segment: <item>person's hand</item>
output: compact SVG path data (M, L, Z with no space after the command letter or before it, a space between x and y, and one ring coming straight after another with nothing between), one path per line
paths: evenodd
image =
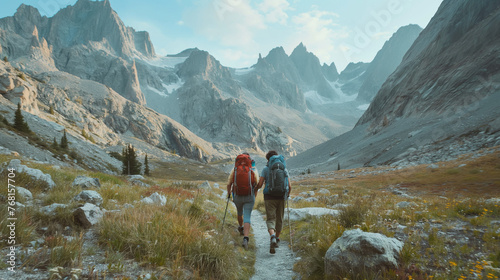
M228 193L228 197L226 198L230 199L231 197L231 193Z

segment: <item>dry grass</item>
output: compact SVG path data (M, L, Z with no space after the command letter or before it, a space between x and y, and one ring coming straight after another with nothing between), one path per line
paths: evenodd
M24 269L50 270L51 275L70 276L80 269L84 270L82 275L90 279L131 274L144 269L151 271L152 279L163 279L167 277L175 279L248 279L254 272L255 246L251 244L250 250L246 251L240 246L241 238L235 227L236 217L227 216L225 231L220 232L220 228L226 201L220 198L221 190L202 190L197 187L206 179L221 183L228 176L214 166L188 162L177 166L175 170L166 172L161 167L154 170L164 178L149 177L143 181L152 187L133 186L125 177L67 168L55 169L50 166L23 161L22 164L38 169L51 175L56 184L55 188L49 190L44 183L37 182L24 174L16 174L16 186L22 186L32 191L36 205L17 212L16 242L23 247L20 257ZM77 205L69 201L82 190L71 186L73 181L79 174L100 179L101 188L95 190L104 198L103 207L121 212L108 213L98 227L99 233L99 245L93 245L83 248L82 229L75 223L72 212ZM163 207L142 205L137 202L155 192L166 195L168 203ZM91 255L100 255L107 266L106 270L94 270L95 268L85 266L82 261ZM52 215L43 214L37 209L53 203L69 204L67 208L60 208ZM8 214L5 206L0 208L2 245L9 233L5 223ZM13 157L0 155L0 161L6 165ZM0 194L6 197L6 188L2 188ZM211 175L206 176L201 175L208 170ZM133 205L133 208L124 208L125 204ZM41 244L33 240L45 240ZM183 169L175 176L171 175Z
M337 237L341 235L344 228L360 228L365 231L377 232L403 240L405 245L401 254L400 266L397 271L390 271L383 275L371 275L377 279L430 279L457 279L462 276L481 275L484 279L500 277L500 273L493 270L488 265L499 268L500 234L500 225L491 221L500 221L500 206L494 203L486 203L486 199L493 197L500 197L500 152L496 152L474 159L470 156L464 157L456 161L441 163L437 169L420 166L394 171L385 171L385 167L355 169L353 173L349 170L343 170L320 177L307 176L294 182L294 196L306 191L325 189L330 191L329 195L315 195L319 200L313 204L317 207L330 207L339 203L351 205L341 209L341 214L338 218L304 220L293 223L295 247L301 259L296 265L295 270L300 273L303 279L324 279L322 264L324 253ZM308 202L299 202L290 207L298 208L313 206ZM412 197L405 197L391 193L395 187ZM357 279L364 276L346 274L347 279ZM396 205L401 202L411 203L402 209ZM460 226L464 228L457 232L455 228Z

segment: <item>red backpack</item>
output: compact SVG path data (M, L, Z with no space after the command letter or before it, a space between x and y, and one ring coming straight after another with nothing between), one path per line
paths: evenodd
M253 174L250 155L242 154L237 156L235 163L234 172L234 191L236 195L246 196L252 194L253 192L252 188L255 183L255 178Z

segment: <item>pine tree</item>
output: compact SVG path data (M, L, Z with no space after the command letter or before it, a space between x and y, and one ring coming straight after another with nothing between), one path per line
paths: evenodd
M141 163L138 161L136 153L134 148L132 145L128 145L123 151L123 162L122 174L127 175L136 175L140 174L141 170Z
M31 131L27 123L26 123L22 114L21 108L21 104L19 102L18 104L18 108L15 113L14 126L15 129L21 132L30 133L31 133Z
M53 115L55 114L55 112L53 106L51 105L49 109L49 113Z
M3 62L9 62L8 58L6 57L8 56L4 56L3 60L5 61Z
M144 164L145 166L144 175L149 176L150 176L150 171L148 162L148 158L147 154L145 155Z
M66 150L67 148L68 150L68 141L66 133L66 130L64 130L64 133L60 141L60 146L61 148Z

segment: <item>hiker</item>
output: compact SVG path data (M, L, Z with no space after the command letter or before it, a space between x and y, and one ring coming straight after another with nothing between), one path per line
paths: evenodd
M243 237L242 246L246 249L248 249L251 213L255 202L254 188L258 181L258 173L252 169L252 161L254 166L255 164L248 153L244 153L237 156L235 162L235 166L229 176L227 185L228 199L233 195L233 201L237 209L237 217L239 226L238 230Z
M270 251L271 254L275 254L275 248L279 247L280 238L279 237L282 229L285 204L285 200L288 199L291 189L288 171L286 168L286 164L283 156L278 154L276 151L270 151L266 154L267 164L262 170L259 181L256 188L256 192L265 182L265 187L263 191L265 203L266 215L267 219L266 224L271 238Z

